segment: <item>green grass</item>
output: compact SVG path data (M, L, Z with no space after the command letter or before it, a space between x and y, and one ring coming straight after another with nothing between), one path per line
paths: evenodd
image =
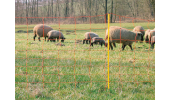
M33 41L33 33L30 32L26 33L18 33L19 30L27 31L27 25L16 25L15 36L15 74L15 98L20 100L25 99L38 99L42 100L47 99L53 100L60 99L106 99L117 100L121 99L140 100L146 99L147 100L151 100L155 99L155 50L150 48L150 45L145 43L133 43L133 51L127 46L123 52L121 49L121 44L116 44L117 47L109 51L110 57L110 89L107 89L107 69L108 71L107 64L107 48L103 47L99 45L94 45L94 47L90 47L89 44L82 44L82 42L74 43L78 40L84 39L84 32L90 31L90 26L90 24L76 24L76 32L74 32L75 28L75 25L69 24L60 25L60 27L66 39L64 43L61 43L66 46L56 46L57 42L45 42L41 36L41 42L38 41L37 36L35 41ZM121 27L128 28L126 29L132 30L135 26L139 25L143 26L145 30L149 28L152 29L155 27L155 23L121 23ZM108 26L105 24L92 24L91 23L91 28L104 28L102 29L91 29L92 31L96 33L101 37L104 38L105 34L105 28ZM59 25L49 25L50 26L57 30L59 29ZM35 25L28 25L28 30L32 30ZM120 23L114 23L110 26L120 26Z

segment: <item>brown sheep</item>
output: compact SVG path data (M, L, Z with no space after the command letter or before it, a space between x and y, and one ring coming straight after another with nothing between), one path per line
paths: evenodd
M60 32L56 30L52 30L47 33L48 38L47 42L50 40L48 39L52 39L51 42L53 40L55 43L56 37L58 42L60 38L62 43L63 41L64 43L65 38L66 39L62 33L63 32Z
M122 43L122 50L124 50L125 46L128 45L129 45L129 46L131 49L132 51L132 43L136 41L143 41L143 36L141 32L135 33L137 32L132 32L126 29L118 27L110 27L109 30L110 36L109 34L109 39L110 43L109 43L112 50L113 50L113 48L111 44L112 43ZM107 28L105 39L106 41L108 38L108 30ZM121 41L120 39L121 37Z
M133 32L140 32L144 35L143 36L145 35L145 31L143 27L141 26L136 26L133 30Z
M155 36L152 36L151 39L151 47L154 48L155 40Z
M44 24L40 24L36 25L33 29L34 37L33 38L35 42L35 38L37 35L40 42L40 37L45 37L45 41L46 41L47 33L52 30L54 29L52 28L51 27Z
M155 30L152 30L148 29L147 31L146 29L145 36L145 42L148 43L151 41L151 37L154 36L155 36Z
M87 45L89 40L89 43L91 43L91 39L94 37L99 37L96 33L92 32L86 32L85 35L85 39L83 39L83 45L85 42L85 40Z

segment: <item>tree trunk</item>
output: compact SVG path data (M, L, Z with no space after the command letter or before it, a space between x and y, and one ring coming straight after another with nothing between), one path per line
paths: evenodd
M59 4L59 0L57 0L58 8L59 18L60 16L60 9Z
M26 17L28 17L28 9L27 4L27 0L26 1Z
M37 1L37 18L38 16L38 0Z
M89 5L89 9L90 15L91 17L91 0L88 1Z
M49 14L50 4L48 0L48 6L47 17L49 17Z
M117 0L116 1L115 13L114 24L116 20L116 19L117 7Z
M105 8L106 20L106 24L107 22L107 0L105 0Z
M66 0L65 3L66 3L65 8L65 17L68 17L69 13L68 0Z
M72 15L76 16L73 14L73 2L75 1L71 0L71 16L74 16Z
M52 11L52 16L50 16L53 17L53 0L51 1L52 5L51 3L52 8L51 13ZM53 18L52 18L52 22L53 22Z
M111 14L110 23L112 23L113 11L113 0L112 0L111 5Z

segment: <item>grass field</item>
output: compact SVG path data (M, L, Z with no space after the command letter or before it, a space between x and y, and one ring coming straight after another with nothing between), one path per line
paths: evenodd
M137 42L133 44L133 52L127 45L124 51L121 50L121 44L116 44L117 47L110 51L110 89L107 88L107 76L108 78L107 69L107 48L103 47L99 45L94 45L94 47L90 47L89 44L82 44L82 39L84 39L84 33L90 31L97 33L100 37L105 38L105 29L107 26L107 24L76 24L76 26L73 24L64 24L60 25L60 29L66 38L65 42L63 44L66 46L60 46L56 44L61 42L46 42L41 36L41 43L36 36L36 41L33 41L33 35L32 30L35 25L16 25L15 28L15 94L15 98L19 100L28 99L47 99L51 100L62 99L101 99L120 100L124 99L137 100L155 100L155 50L150 48L150 45L145 43L146 42L141 43ZM114 23L109 26L120 26L132 30L135 26L139 25L143 26L145 30L149 28L151 29L155 28L155 23L118 23ZM54 30L59 30L59 25L50 25Z

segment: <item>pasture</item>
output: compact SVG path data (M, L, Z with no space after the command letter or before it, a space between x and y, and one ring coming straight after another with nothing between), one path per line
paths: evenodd
M133 51L130 50L130 47L126 46L124 52L121 49L122 44L115 43L117 47L109 51L110 57L110 89L107 88L107 76L108 78L107 69L108 71L107 63L107 48L99 45L95 45L91 48L89 44L82 44L84 37L84 33L91 31L96 33L104 39L105 35L105 28L107 28L107 24L101 24L63 24L59 25L51 24L45 24L51 26L55 30L59 30L63 33L66 39L63 44L66 46L60 46L60 42L50 42L44 41L43 36L40 43L37 36L35 41L33 41L33 34L32 30L35 25L15 25L15 98L20 100L21 99L48 99L52 100L61 99L103 99L122 100L120 99L155 100L155 50L151 49L150 45L144 42L142 43L137 42L132 44ZM155 23L147 23L144 22L140 23L111 23L110 26L120 26L127 29L132 30L134 26L141 25L145 30L149 28L151 29L155 28Z

